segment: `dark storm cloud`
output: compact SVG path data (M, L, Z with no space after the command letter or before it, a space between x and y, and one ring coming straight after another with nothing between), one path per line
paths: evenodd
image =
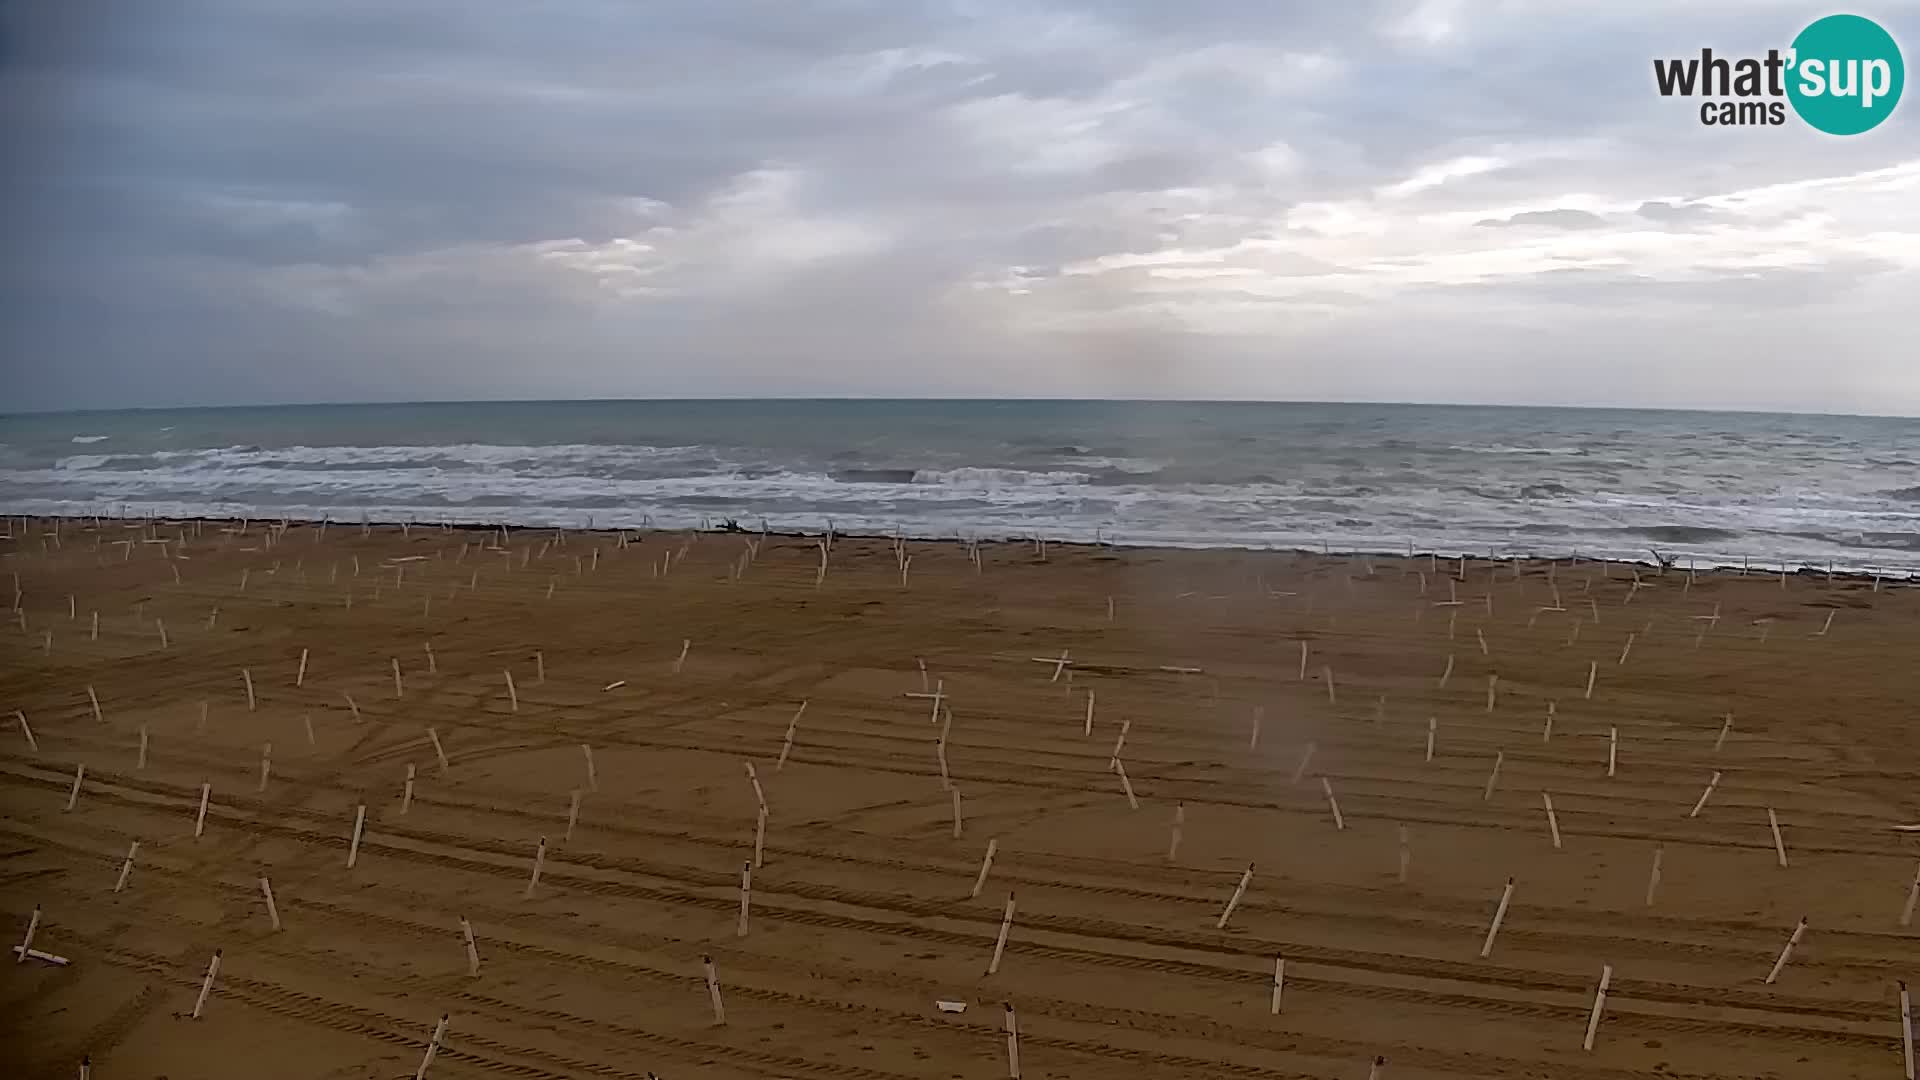
M1307 5L1234 0L741 2L580 0L560 6L269 0L74 1L0 8L0 132L16 165L0 181L8 259L0 267L7 400L34 407L287 399L822 392L1288 394L1296 384L1351 398L1406 397L1389 373L1424 379L1439 358L1381 359L1424 326L1475 335L1479 354L1537 355L1541 322L1524 343L1504 335L1539 311L1617 304L1645 283L1693 282L1658 306L1672 342L1759 292L1803 288L1810 304L1841 301L1816 282L1823 266L1876 268L1833 278L1860 284L1909 280L1914 178L1884 171L1920 157L1910 111L1867 139L1817 139L1801 129L1712 132L1650 90L1650 57L1778 45L1811 16L1791 3L1552 5L1402 0ZM1294 341L1284 380L1247 358L1279 339ZM1849 325L1899 323L1853 298ZM1920 381L1888 392L1920 405ZM1746 272L1775 284L1739 294Z

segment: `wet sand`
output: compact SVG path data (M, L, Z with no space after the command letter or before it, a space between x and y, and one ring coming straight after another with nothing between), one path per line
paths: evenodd
M439 1018L450 1017L431 1077L1007 1077L1006 1004L1016 1007L1023 1077L1366 1077L1414 1078L1901 1077L1898 981L1920 979L1920 927L1899 924L1920 860L1920 802L1920 592L1816 575L1665 574L1588 562L1487 563L1406 558L988 544L909 542L905 585L891 540L840 538L819 587L816 538L728 535L512 532L342 527L118 523L66 522L0 540L26 622L0 629L0 788L6 856L0 895L15 944L40 904L34 948L72 960L7 968L0 1035L23 1076L70 1076L89 1054L97 1077L412 1077ZM758 805L750 763L768 807L746 936L739 936L741 869L754 858ZM1612 982L1591 1052L1581 1049L1603 964ZM1810 926L1773 985L1764 981L1800 918ZM986 974L1010 895L1016 910L998 973ZM716 1026L701 958L714 961L726 1022ZM199 1020L189 1018L215 949L223 960ZM1489 955L1480 956L1507 880L1514 894ZM1251 863L1250 884L1224 929L1220 915ZM1287 960L1279 1014L1272 1013L1275 958ZM474 933L480 971L470 976L461 919ZM1552 844L1542 793L1551 795L1563 846ZM259 885L266 876L283 925L274 930ZM1780 867L1767 810L1776 811L1788 864ZM978 897L971 895L990 841L997 852ZM962 821L941 778L941 735ZM366 828L348 869L357 806Z

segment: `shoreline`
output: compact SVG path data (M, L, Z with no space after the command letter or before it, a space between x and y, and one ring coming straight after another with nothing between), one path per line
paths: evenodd
M1047 547L1150 553L1206 552L1308 556L1349 559L1422 559L1503 565L1601 564L1652 570L1657 574L1726 574L1736 577L1822 577L1830 581L1877 581L1886 587L1920 587L1920 569L1903 570L1833 564L1758 564L1724 561L1688 561L1686 552L1661 552L1674 556L1664 569L1653 559L1587 555L1577 550L1555 554L1503 554L1462 550L1422 550L1412 543L1405 548L1243 546L1228 544L1182 544L1151 541L1052 539L1037 533L1022 535L920 535L902 532L843 531L832 529L834 539L876 540L949 545L1033 545L1042 540ZM368 518L352 521L326 517L225 517L213 515L131 517L103 515L36 515L0 514L0 522L47 522L167 526L199 524L275 524L288 527L367 528L379 530L435 529L466 534L513 533L527 534L554 533L595 536L697 534L705 536L758 536L816 540L829 534L825 523L817 530L783 528L713 527L711 517L700 527L582 525L578 526L534 525L473 520L391 521Z

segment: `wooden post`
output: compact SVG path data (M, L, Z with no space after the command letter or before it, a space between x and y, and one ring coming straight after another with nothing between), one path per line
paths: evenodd
M197 840L202 836L210 795L210 783L203 783L194 829L194 836Z
M402 698L404 689L402 675L399 663L396 657L390 659L391 669L396 699Z
M1492 795L1496 786L1500 770L1504 760L1504 751L1496 751L1496 756L1483 791L1483 801L1490 801Z
M221 959L221 950L216 949L212 957L190 1018L195 1019L200 1018L209 995L213 982L217 976Z
M478 977L480 962L478 957L475 937L470 923L466 916L461 916L460 923L467 955L469 973L470 977Z
M1587 682L1584 696L1586 700L1591 700L1597 676L1597 661L1590 661L1590 672Z
M1430 716L1428 726L1425 760L1428 764L1432 762L1434 755L1437 730L1437 719Z
M1634 633L1630 633L1627 637L1618 661L1616 666L1622 666L1626 663L1636 636Z
M1904 1060L1906 1080L1915 1080L1915 1058L1912 1013L1909 991L1905 982L1901 980L1898 984L1899 990Z
M1284 983L1285 961L1284 956L1277 956L1275 962L1270 1008L1270 1015L1278 1015L1281 1010Z
M1183 834L1185 818L1184 802L1179 802L1176 806L1170 830L1169 844L1166 859L1170 862L1176 861ZM1920 874L1916 874L1916 882L1920 884Z
M20 728L32 752L38 754L39 748L35 737L23 711L17 709L15 714Z
M765 807L760 807L756 817L753 863L756 868L764 865L764 843L768 814Z
M351 695L342 693L349 707L353 719L356 724L360 723L362 718L356 703Z
M1130 730L1131 718L1126 718L1123 722L1110 755L1110 768L1119 761L1121 752L1126 738Z
M69 797L64 809L69 812L75 809L81 790L84 777L85 764L81 763L77 765Z
M1299 681L1306 682L1307 674L1309 646L1307 640L1300 640L1299 645Z
M302 687L307 666L309 651L307 648L302 648L296 674L295 687L298 688Z
M1136 810L1140 807L1133 788L1127 775L1122 762L1115 760L1113 764L1113 768L1120 780L1126 797L1131 809Z
M1337 706L1336 690L1334 676L1329 664L1322 668L1330 707Z
M682 670L686 659L690 650L690 639L683 639L683 647L672 666L672 674L678 675Z
M270 776L271 766L271 742L263 743L260 770L260 774L257 792L262 793L266 790Z
M1610 726L1607 777L1614 777L1616 772L1618 739L1618 726Z
M1709 781L1690 813L1688 818L1696 818L1704 807L1714 790L1722 774L1720 771L1714 771L1711 776Z
M542 871L547 848L547 838L543 836L539 838L534 859L530 879L523 896L524 899L531 899L539 881Z
M1447 662L1439 679L1437 687L1438 690L1445 690L1449 682L1455 666L1455 655L1449 654L1447 658Z
M40 906L36 905L31 915L29 924L21 945L18 950L16 958L16 964L24 963L31 948L42 914Z
M1593 1046L1598 1027L1603 1013L1607 994L1611 979L1612 969L1611 964L1604 964L1602 974L1596 992L1583 1042L1583 1050L1590 1052Z
M1514 878L1508 878L1479 955L1484 959L1489 957L1497 935L1509 906L1514 889Z
M86 688L94 718L98 723L104 723L104 719L101 707L96 693L93 686L90 683Z
M960 839L963 826L961 807L961 795L957 786L950 787L952 819L952 835L954 839Z
M1329 778L1321 776L1321 784L1335 824L1338 831L1344 831L1344 820L1341 812Z
M415 1074L415 1080L423 1080L426 1073L431 1063L435 1058L449 1024L449 1016L444 1013L437 1023L426 1048L421 1062Z
M366 805L362 803L357 805L354 825L351 836L349 853L346 866L349 870L353 869L357 862L357 856L363 832L366 813Z
M1368 1080L1382 1080L1384 1066L1386 1062L1385 1056L1377 1055L1371 1063L1368 1076Z
M403 798L399 813L404 816L408 812L413 797L416 775L416 766L409 762L406 768L406 776L403 791Z
M1263 718L1263 708L1255 705L1252 715L1251 730L1248 748L1250 752L1257 749Z
M1306 746L1300 761L1290 780L1291 785L1297 785L1303 777L1307 770L1315 751L1316 746L1315 742L1309 742Z
M736 937L743 937L747 935L749 926L752 869L752 863L748 860L742 864L739 909Z
M1243 897L1253 875L1254 864L1250 863L1243 873L1234 891L1217 922L1216 928L1221 930L1225 928L1231 916Z
M447 773L449 767L447 755L445 753L436 728L429 726L428 733L440 766L440 771L443 776Z
M799 720L806 710L808 702L804 700L790 721L785 733L782 750L776 765L776 772L781 771L791 752Z
M1015 896L1013 892L1009 892L996 942L987 972L989 976L996 974L1001 964L1015 910Z
M503 671L504 679L510 702L510 712L518 713L518 703L517 690L510 670Z
M1734 717L1730 711L1726 716L1713 748L1715 753L1719 752L1723 746L1732 728Z
M970 893L970 899L976 899L980 894L988 878L997 849L997 838L991 838L988 843L976 880Z
M264 874L259 877L259 885L268 911L273 931L280 931L282 926L268 878Z
M1804 917L1799 921L1764 982L1769 985L1773 984L1786 964L1793 950L1803 937L1808 925L1808 920Z
M1767 812L1770 828L1776 851L1778 865L1782 868L1788 867L1788 860L1781 832L1776 813L1772 807L1768 807Z
M536 667L536 684L543 684L546 680L543 651L537 650L533 653Z
M130 875L139 846L139 841L132 841L113 889L114 894L122 891Z
M583 743L581 747L584 758L588 790L595 792L599 790L597 780L597 773L593 751L589 744Z
M1561 836L1557 821L1557 816L1549 793L1542 791L1542 798L1550 830L1553 847L1557 850L1562 848Z
M1549 701L1543 727L1543 744L1550 742L1557 706L1557 701Z
M1014 1006L1010 1003L1005 1003L1005 1025L1009 1080L1020 1080L1021 1074L1020 1068L1018 1026Z
M1654 903L1655 897L1662 878L1662 867L1664 852L1664 845L1657 845L1654 851L1645 896L1645 904L1650 908Z

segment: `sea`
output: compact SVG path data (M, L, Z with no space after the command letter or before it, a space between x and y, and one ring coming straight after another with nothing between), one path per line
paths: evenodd
M0 415L0 514L201 516L617 527L766 526L776 531L904 534L913 537L1024 538L1165 546L1652 558L1651 551L1701 565L1809 566L1902 575L1920 571L1920 420L1820 415L1374 404L969 400L680 400L326 405Z

